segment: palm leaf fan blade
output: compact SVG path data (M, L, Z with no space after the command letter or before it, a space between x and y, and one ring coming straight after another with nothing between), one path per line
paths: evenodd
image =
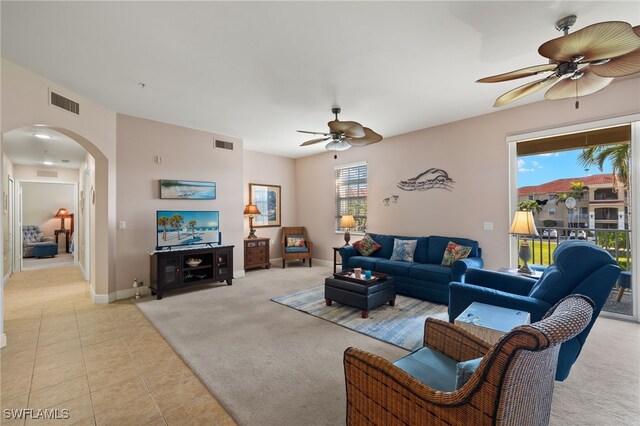
M558 62L572 62L577 55L582 56L584 61L591 61L618 57L640 48L640 39L635 33L631 25L625 22L604 22L591 25L575 32L543 43L538 50L541 55Z
M320 138L309 140L301 144L300 146L306 146L314 144L328 140L331 137L327 137L325 138Z
M484 78L477 80L477 82L486 83L491 83L498 82L507 81L530 76L536 75L543 72L552 71L557 67L557 64L544 64L529 67L505 73Z
M525 96L536 92L556 82L558 78L554 76L550 76L539 80L535 81L518 87L502 95L498 98L496 100L494 107L498 107L514 101L521 98Z
M545 98L549 100L556 100L586 96L597 92L603 89L610 84L613 78L607 78L601 77L595 74L588 67L579 79L575 80L568 78L562 80L548 90L545 94Z
M331 131L338 134L344 133L346 136L359 138L365 136L365 132L363 126L357 122L351 121L344 121L334 120L327 123Z
M345 138L346 142L353 146L359 147L368 145L376 143L382 140L384 138L369 128L365 127L364 126L365 136L361 138Z
M640 48L629 53L612 59L607 63L600 65L592 65L592 71L597 75L604 77L621 77L631 75L640 72ZM640 25L633 28L634 33L640 38Z

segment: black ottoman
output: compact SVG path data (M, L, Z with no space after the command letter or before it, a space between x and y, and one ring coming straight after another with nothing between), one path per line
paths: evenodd
M346 281L335 277L329 277L325 279L325 298L327 306L331 305L333 301L360 309L362 318L368 318L369 310L377 307L389 302L390 306L394 306L396 297L395 286L395 278L389 276L383 281L369 284Z

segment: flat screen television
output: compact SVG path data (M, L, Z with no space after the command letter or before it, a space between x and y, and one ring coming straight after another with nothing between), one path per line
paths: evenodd
M161 249L169 247L205 244L220 244L221 236L219 230L219 211L192 211L170 210L156 211L157 239L156 249Z

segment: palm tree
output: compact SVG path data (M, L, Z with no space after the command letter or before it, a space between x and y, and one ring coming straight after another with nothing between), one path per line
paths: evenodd
M180 230L184 222L184 218L182 215L178 214L174 214L170 219L172 228L173 226L175 229L176 227L178 240L180 240Z
M583 197L583 193L587 188L585 187L583 182L570 182L570 191L566 193L562 193L558 194L556 200L556 204L563 203L565 202L567 198L572 197L577 201L581 201Z
M520 210L527 211L531 211L533 214L538 213L543 210L542 205L535 200L525 200L527 201L522 201L518 202L518 209Z
M188 222L188 229L189 227L192 231L192 237L195 237L195 227L197 223L197 221L196 220L192 220Z
M158 220L158 226L161 226L163 229L163 240L166 241L166 237L167 227L170 223L170 219L168 217L164 216L159 216L157 222Z

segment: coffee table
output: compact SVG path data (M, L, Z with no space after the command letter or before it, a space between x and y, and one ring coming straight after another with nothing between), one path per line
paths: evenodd
M342 273L337 273L332 276L325 279L325 300L327 306L331 306L333 301L349 306L354 307L361 310L361 317L367 319L370 310L380 306L388 302L390 306L395 306L395 300L396 296L395 287L395 278L384 274L373 272L370 280L358 279L353 276Z
M523 311L485 304L477 302L474 302L453 321L457 325L489 343L494 344L506 333L518 326L530 324L530 313Z

